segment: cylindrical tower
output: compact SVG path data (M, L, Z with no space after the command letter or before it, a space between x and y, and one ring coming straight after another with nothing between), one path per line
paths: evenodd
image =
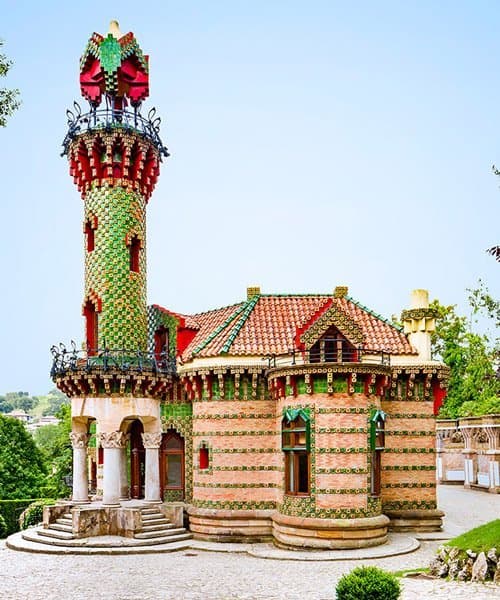
M69 128L63 144L63 154L69 158L70 172L84 200L83 231L84 235L85 273L83 312L85 323L85 336L81 351L73 341L71 351L63 345L52 347L53 359L52 376L58 387L72 399L72 439L74 443L73 502L85 502L88 498L88 471L85 467L88 439L97 445L91 472L97 472L97 496L102 496L104 504L113 506L128 495L127 471L130 471L130 493L135 498L145 498L150 502L160 500L158 445L161 440L160 403L175 374L175 361L165 349L148 348L146 293L146 206L158 178L160 161L169 154L159 138L159 120L152 108L145 118L140 112L141 103L149 95L149 76L148 57L144 55L132 33L121 35L117 22L112 22L107 36L93 33L80 61L80 84L82 95L91 105L85 114L76 102L72 111L67 111ZM127 447L137 450L137 464L130 465Z
M82 310L85 318L85 344L90 354L95 354L99 348L127 350L146 350L147 337L146 284L146 206L157 180L162 155L168 155L158 136L159 121L151 111L146 120L140 113L141 102L148 96L148 57L143 54L133 34L121 35L116 22L112 22L107 38L95 33L90 38L80 62L80 85L82 94L91 104L87 115L69 113L69 131L64 144L64 152L68 155L71 173L84 201L85 286Z

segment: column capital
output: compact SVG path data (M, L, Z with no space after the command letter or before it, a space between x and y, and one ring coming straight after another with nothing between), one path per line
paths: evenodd
M86 448L88 444L89 437L90 437L87 433L77 432L70 432L69 436L73 448Z
M162 432L161 431L157 432L147 433L142 433L142 438L144 447L151 449L156 449L160 447L162 438Z
M104 448L125 448L128 438L128 437L124 432L120 431L113 431L111 432L101 432L99 435L99 439L100 445Z

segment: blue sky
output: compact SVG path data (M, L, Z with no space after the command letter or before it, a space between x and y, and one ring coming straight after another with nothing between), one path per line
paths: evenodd
M151 62L151 96L144 108L156 106L163 119L162 136L171 153L148 207L148 300L179 312L193 313L242 300L248 285L260 285L263 293L328 292L341 283L349 286L350 295L386 316L401 313L413 288L424 287L444 303L456 303L465 312L466 289L482 278L498 298L500 291L499 265L484 250L499 241L500 179L491 174L491 164L500 164L500 3L479 1L351 2L237 1L120 3L114 8L102 2L31 2L0 0L0 35L15 66L1 85L20 88L23 106L0 133L0 196L2 205L0 393L21 389L40 394L50 389L50 344L84 337L81 310L83 280L82 201L69 176L66 160L59 156L66 127L65 110L79 97L78 60L92 31L106 33L110 19L119 19L122 32L133 31Z

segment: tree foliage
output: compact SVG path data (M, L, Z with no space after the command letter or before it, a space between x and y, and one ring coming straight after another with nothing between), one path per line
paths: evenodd
M479 318L490 320L498 330L500 323L500 303L490 295L484 284L480 281L478 287L469 291L469 304L472 315L470 320L457 314L455 305L447 306L442 305L436 300L430 305L436 312L436 330L432 336L433 357L440 358L450 369L450 377L447 397L440 411L440 417L454 418L461 416L470 416L484 414L500 413L500 380L497 372L500 353L499 340L486 333L479 333L472 328L477 326Z
M46 470L42 454L36 445L32 437L21 422L12 418L0 415L0 500L9 499L36 498L40 496L40 492L45 480Z
M42 490L47 497L63 497L68 495L69 489L65 484L63 478L71 473L72 467L72 449L69 436L71 429L71 407L67 404L63 404L60 408L56 415L61 421L56 425L48 425L38 429L35 433L35 440L49 467L49 472Z
M7 118L12 115L15 110L20 106L19 94L19 90L15 89L0 88L0 127L5 127L7 122ZM9 70L12 65L12 61L7 58L6 55L0 52L0 77L6 76ZM0 51L4 43L3 40L0 40Z

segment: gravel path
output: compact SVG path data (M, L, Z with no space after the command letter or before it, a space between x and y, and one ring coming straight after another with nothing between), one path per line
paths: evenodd
M314 562L270 560L252 557L244 554L191 550L170 554L114 556L55 556L17 552L7 549L2 541L0 548L0 600L167 600L282 600L334 600L335 586L340 577L362 561ZM440 490L440 505L448 513L446 529L455 533L493 519L500 517L500 496L443 486ZM404 588L403 600L449 599L458 600L488 600L500 598L500 586L405 578L401 580ZM425 541L419 550L410 554L380 559L363 560L361 564L373 564L391 571L427 566L439 542Z

